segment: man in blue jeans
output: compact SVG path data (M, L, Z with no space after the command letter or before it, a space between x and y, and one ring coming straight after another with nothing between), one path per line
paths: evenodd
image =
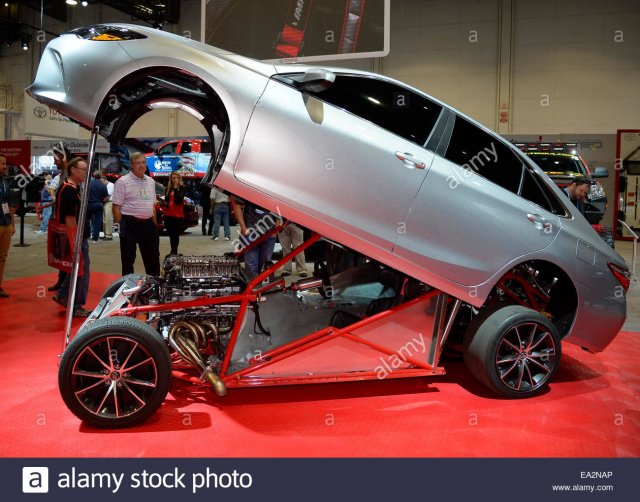
M257 240L270 230L281 224L281 222L277 216L260 208L251 202L238 198L234 198L234 213L240 227L240 236L239 240L236 244L236 249L241 250ZM258 276L263 270L266 264L271 260L276 240L274 235L248 251L244 253L245 269L250 280Z
M224 224L224 230L225 240L230 240L230 226L229 222L230 210L229 197L225 194L213 187L210 194L211 202L213 206L213 240L218 240L221 221Z
M110 199L106 185L101 181L102 175L101 171L96 170L90 180L87 214L91 227L91 238L94 243L98 243L100 238L100 234L103 224L104 204Z

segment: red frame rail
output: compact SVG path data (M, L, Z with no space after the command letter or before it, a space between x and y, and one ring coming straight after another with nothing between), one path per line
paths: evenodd
M267 367L295 356L337 338L367 347L385 356L397 356L397 350L366 339L352 332L400 313L418 304L434 298L442 292L433 290L409 301L365 318L342 328L330 326L304 336L273 349L249 360L249 366L229 373L233 353L250 304L260 301L261 294L276 287L286 290L285 280L279 280L259 288L263 281L286 263L315 243L322 237L314 232L304 243L273 264L248 283L244 293L226 296L200 298L183 302L121 308L112 312L110 316L135 316L154 312L178 310L232 303L239 304L239 310L221 366L219 376L228 388L275 385L303 384L378 379L379 375L376 371L362 370L327 372L318 374L270 376L259 376L254 374ZM403 356L403 361L409 366L395 369L384 377L398 378L440 375L445 373L444 368L437 366L437 358L433 364L408 356ZM199 378L187 372L189 367L180 361L174 361L173 368L174 377L196 384L208 385ZM242 254L256 246L288 224L284 222L235 254ZM432 344L441 344L441 327L438 323L432 336Z

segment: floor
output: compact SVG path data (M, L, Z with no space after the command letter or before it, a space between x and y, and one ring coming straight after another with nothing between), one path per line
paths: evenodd
M4 287L13 297L0 303L2 364L0 368L0 456L101 457L327 457L640 457L640 376L637 371L640 349L637 343L638 319L638 286L635 282L629 296L629 319L623 331L603 354L591 354L564 343L563 363L548 392L528 400L498 400L473 379L460 361L447 362L447 374L441 377L334 384L231 390L226 398L217 398L207 389L176 381L161 409L146 423L128 430L102 431L83 425L64 406L57 390L57 357L62 347L63 313L44 290L56 277L44 263L44 239L30 229L24 241L32 246L11 248ZM118 240L92 245L91 304L119 273ZM219 254L230 249L231 243L201 236L198 228L182 238L180 251L186 254ZM168 252L168 237L161 238L161 253ZM631 251L628 242L617 246L624 253Z

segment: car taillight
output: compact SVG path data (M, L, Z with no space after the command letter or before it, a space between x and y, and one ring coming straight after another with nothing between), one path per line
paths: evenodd
M629 288L630 284L630 272L626 267L618 265L612 262L608 262L608 266L613 274L622 286L625 292L627 292Z

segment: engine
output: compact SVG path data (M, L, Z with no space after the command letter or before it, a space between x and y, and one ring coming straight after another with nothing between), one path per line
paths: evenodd
M202 297L211 297L226 296L240 293L246 286L246 282L242 274L238 259L234 256L191 256L170 255L165 260L163 266L164 281L162 281L159 292L160 302L167 303L191 300Z
M230 303L180 308L179 303L204 298L222 297L241 293L246 287L246 281L239 264L238 259L234 256L189 256L171 255L164 259L162 276L156 280L147 276L149 286L146 297L146 303L176 304L176 308L164 311L151 317L148 322L159 331L178 355L180 360L200 370L202 379L210 383L218 395L223 395L227 392L217 374L227 348L231 332L237 319L240 307L239 303Z

